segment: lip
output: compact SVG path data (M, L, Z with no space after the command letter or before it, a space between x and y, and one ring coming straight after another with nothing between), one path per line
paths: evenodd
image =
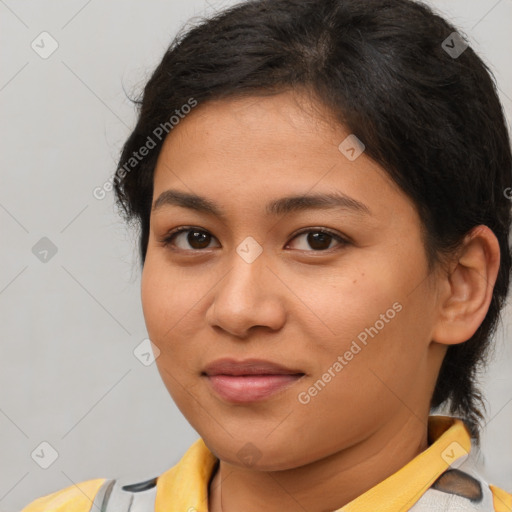
M289 387L306 375L303 371L293 368L288 368L276 363L259 359L249 359L238 361L229 358L217 360L206 366L202 374L206 377L211 387L221 398L234 403L245 403L264 400Z
M214 391L222 398L230 402L237 403L246 403L264 400L281 391L289 387L302 378L304 374L299 375L283 374L278 375L250 375L246 376L216 375L207 376L207 379Z
M305 374L302 370L294 368L289 368L274 362L260 359L247 359L238 361L231 358L223 358L214 361L205 367L203 373L209 376L220 375L242 376L243 375L288 375Z

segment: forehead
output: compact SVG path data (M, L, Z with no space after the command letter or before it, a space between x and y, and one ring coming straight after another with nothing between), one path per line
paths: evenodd
M164 147L175 149L182 149L193 154L226 155L238 162L244 162L247 166L249 155L257 156L259 160L269 160L274 157L276 152L286 151L288 158L292 151L296 154L305 153L304 145L335 142L340 136L341 128L328 119L328 113L325 108L311 102L306 96L290 92L285 92L270 96L242 97L211 101L199 105L174 128L166 139Z
M190 193L195 192L207 196L238 198L238 204L252 204L265 197L260 206L268 209L268 199L292 195L300 196L309 193L339 193L351 196L356 201L368 204L365 197L374 194L369 198L374 205L385 207L390 200L394 205L397 194L408 200L382 168L362 152L356 159L350 159L339 147L352 136L347 129L335 122L323 107L296 93L287 92L271 96L238 98L207 102L198 106L175 126L166 139L158 159L154 179L154 202L166 190L171 188Z

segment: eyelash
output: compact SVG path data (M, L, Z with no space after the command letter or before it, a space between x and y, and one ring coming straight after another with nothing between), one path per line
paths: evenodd
M325 228L307 228L294 234L294 236L290 239L292 240L301 235L307 233L320 233L329 235L339 243L339 247L347 246L350 242L334 232ZM203 233L211 234L206 230L195 227L190 227L182 226L167 233L160 241L163 247L167 247L171 246L174 239L181 233L194 230ZM307 250L304 252L312 252L319 253L332 251L335 247L323 250ZM188 251L193 251L201 252L207 249L188 249ZM186 249L177 248L178 251L187 251Z

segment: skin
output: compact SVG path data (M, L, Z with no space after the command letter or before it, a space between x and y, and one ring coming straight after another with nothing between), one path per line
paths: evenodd
M413 203L364 152L352 162L337 147L351 132L330 120L327 112L297 93L286 92L273 96L230 99L199 104L167 137L155 169L153 202L168 188L201 195L225 209L225 218L175 205L164 205L151 212L150 235L141 284L143 310L150 339L162 351L156 361L164 383L182 413L221 462L209 485L209 512L301 511L326 512L340 508L402 467L427 447L427 423L430 399L447 346L467 340L482 322L488 309L499 265L499 245L492 231L481 225L468 234L458 254L429 272L421 232L421 222ZM228 403L213 392L202 372L207 363L222 357L267 359L306 373L302 379L264 401L239 404ZM365 204L372 214L364 215L347 208L317 208L269 216L264 209L267 202L286 196L338 191ZM307 391L348 348L362 330L374 325L398 301L402 308L307 405L298 401L298 393ZM320 251L308 243L308 234L295 234L305 227L316 233L326 228L349 241L345 244L329 238ZM206 241L187 240L187 232L178 235L169 246L161 242L172 229L182 226L205 230ZM250 235L264 251L249 264L235 250ZM252 466L245 463L236 453L250 441L259 456Z

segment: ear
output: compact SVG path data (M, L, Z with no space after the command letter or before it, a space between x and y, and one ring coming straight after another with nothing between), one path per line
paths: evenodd
M488 311L500 264L500 252L499 243L493 231L486 226L481 225L472 229L466 236L461 247L457 253L457 258L450 266L451 271L444 275L440 284L438 297L439 315L432 334L432 340L439 343L449 345L461 343L471 338L483 321Z

